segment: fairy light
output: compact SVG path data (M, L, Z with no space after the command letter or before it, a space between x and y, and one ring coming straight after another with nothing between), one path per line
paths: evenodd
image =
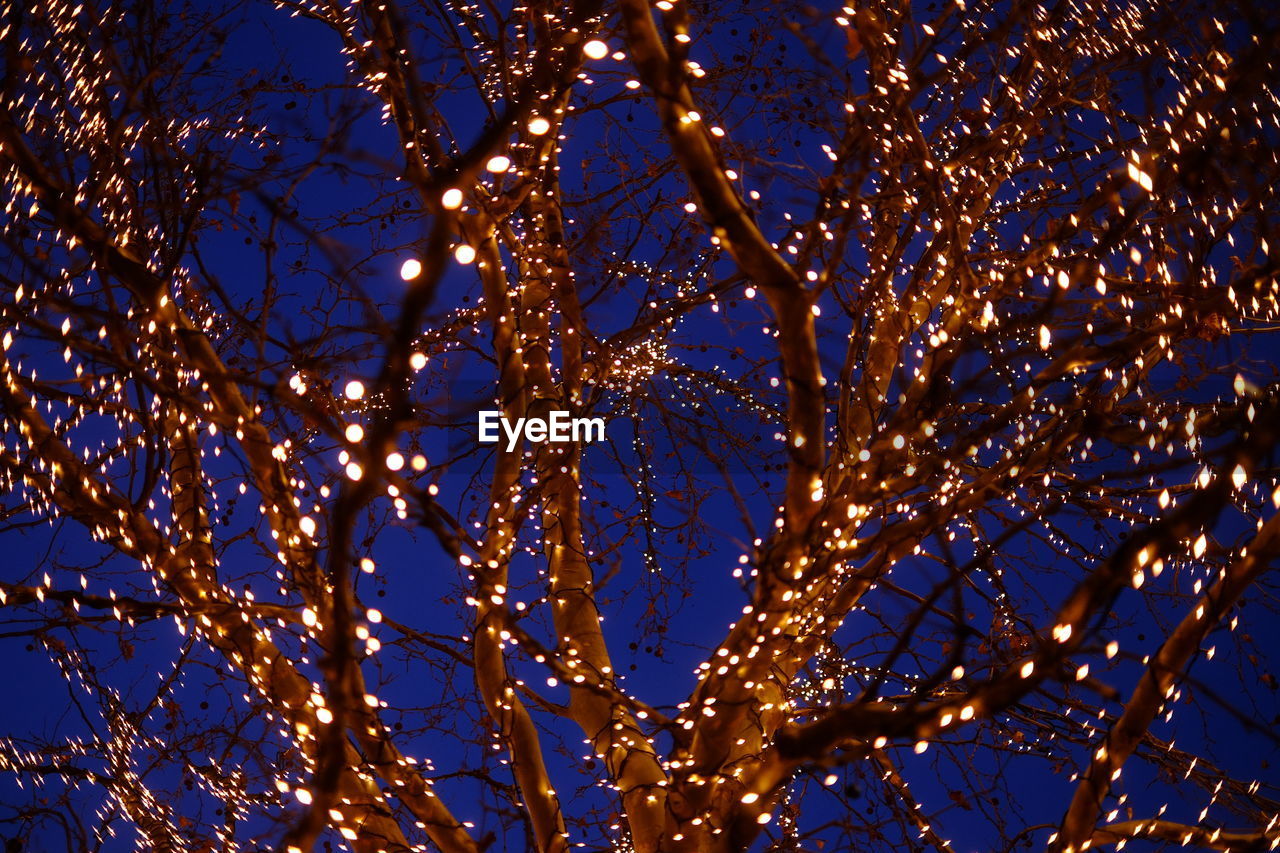
M946 848L947 806L916 801L915 774L944 774L959 755L976 777L952 802L969 811L995 765L1049 761L1068 782L1096 779L1098 820L1140 836L1164 832L1218 844L1226 816L1256 817L1250 844L1275 846L1274 785L1228 774L1183 720L1213 714L1177 669L1148 704L1144 748L1129 757L1114 737L1138 669L1159 680L1169 623L1199 634L1194 666L1246 674L1243 693L1275 684L1251 632L1270 604L1233 588L1234 571L1270 554L1280 487L1267 465L1278 391L1250 362L1278 317L1273 248L1257 212L1275 208L1274 164L1254 150L1280 126L1270 58L1232 22L1209 17L1199 33L1163 39L1149 8L1027 8L994 40L993 11L963 4L928 20L845 6L814 25L835 28L856 92L833 91L825 73L799 88L780 43L751 44L749 65L770 69L769 105L812 120L751 122L713 85L726 71L698 34L720 22L663 0L657 47L593 18L448 5L468 57L418 58L418 38L379 8L284 2L275 11L332 28L354 95L380 106L370 126L399 158L378 198L351 204L372 226L360 255L398 261L407 322L362 286L377 264L313 271L355 227L311 216L312 193L256 197L297 163L283 126L255 124L252 97L311 98L282 81L224 94L246 117L204 116L143 80L108 42L134 23L57 1L3 33L23 71L6 91L4 238L16 262L3 274L0 475L15 522L55 538L74 528L116 558L71 569L63 557L0 582L0 607L46 620L32 636L80 702L87 730L55 745L0 739L0 769L24 785L101 790L96 844L128 823L142 846L243 848L243 826L316 805L332 842L459 850L490 799L445 803L432 762L398 753L437 708L400 707L394 673L447 672L454 687L479 682L481 760L449 777L492 780L565 844L635 850L660 837L698 851L754 825L777 849L837 845L830 813L873 827L890 845ZM480 463L436 444L442 393L461 364L484 366L500 406L604 411L634 426L601 448L524 447ZM692 654L675 636L687 609L734 597L735 618L720 641L659 689L627 668ZM136 653L129 639L162 624L175 644L144 713L107 680ZM195 736L191 696L208 686L202 667L220 679L207 695L279 764L257 768L214 756L221 726ZM236 304L220 246L240 238L290 275ZM821 747L840 770L815 774L774 746L844 712L856 725ZM442 71L473 83L490 116L473 150L474 126L420 81ZM326 733L340 718L359 747L334 796L315 784ZM529 732L582 760L538 776ZM1131 797L1129 758L1150 764L1168 790ZM399 526L431 544L413 566L382 534ZM347 622L355 669L334 680L332 633ZM120 627L119 662L77 638L105 624ZM306 251L267 233L266 220L315 229ZM1151 90L1095 70L1140 66L1166 83ZM1034 839L1055 849L1082 843L1068 819ZM588 121L604 121L603 155L580 150ZM662 170L706 154L685 183ZM262 163L253 191L233 190L249 163ZM434 596L447 597L456 622L439 629ZM652 108L682 157L658 147ZM649 706L637 688L689 694ZM624 629L642 639L630 655L613 647ZM725 532L726 505L749 532Z
M422 265L420 261L414 258L411 258L404 261L401 266L399 273L401 278L406 281L410 281L415 279L422 273Z

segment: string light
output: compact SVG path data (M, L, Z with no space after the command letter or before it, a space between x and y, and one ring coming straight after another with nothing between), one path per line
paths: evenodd
M340 82L296 81L230 65L220 24L196 10L144 29L129 13L56 1L0 30L17 69L0 123L8 264L0 276L0 473L11 530L48 550L0 580L0 606L67 685L80 721L64 732L0 739L0 772L37 791L14 825L48 827L53 804L85 819L84 843L107 847L120 832L145 849L248 849L263 827L286 826L285 850L310 849L316 834L351 849L478 850L488 826L530 827L544 849L709 850L759 843L771 849L952 846L944 831L958 809L991 817L995 835L1074 850L1137 839L1277 848L1277 790L1203 733L1223 728L1195 677L1239 671L1240 707L1263 707L1276 679L1253 633L1274 605L1249 587L1280 548L1280 485L1268 465L1280 430L1280 392L1258 362L1279 318L1273 226L1277 166L1264 147L1280 128L1272 44L1219 12L1183 33L1160 3L1008 9L956 1L939 11L846 6L770 39L741 35L752 18L667 0L625 0L619 23L575 9L445 4L457 31L444 36L381 5L280 0L265 19L284 28L294 16L333 32ZM552 407L611 416L611 440L596 447L533 445L489 452L459 440L458 376L482 372L485 404L524 414ZM1055 830L1017 824L1036 790L999 804L1001 773L1013 766L1053 770ZM335 88L376 109L317 137L307 115ZM326 208L313 175L368 185ZM441 742L440 765L406 753ZM733 610L721 641L706 625Z

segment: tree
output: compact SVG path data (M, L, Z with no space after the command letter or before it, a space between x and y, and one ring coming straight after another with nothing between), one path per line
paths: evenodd
M86 850L591 850L663 851L1092 848L1130 843L1251 851L1280 845L1274 662L1280 397L1276 385L1277 21L1265 4L874 1L825 10L798 3L578 2L126 3L12 0L3 6L0 160L5 190L0 468L4 473L4 639L15 682L0 754L11 848ZM477 441L478 409L515 420L564 414L607 419L603 442Z

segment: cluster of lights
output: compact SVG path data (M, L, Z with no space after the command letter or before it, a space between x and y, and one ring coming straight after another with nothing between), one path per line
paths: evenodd
M597 22L521 10L510 41L538 45L508 63L477 5L455 6L486 104L513 103L503 136L470 159L445 127L424 126L410 49L383 5L280 1L280 7L330 24L359 86L380 104L426 212L452 227L446 259L403 255L397 273L411 295L446 275L480 282L482 297L412 336L382 374L288 364L276 386L223 360L242 341L187 267L165 254L176 241L130 186L134 158L158 142L188 153L205 137L266 149L268 131L177 119L164 129L124 117L109 58L78 37L81 10L55 1L44 19L64 52L56 63L27 41L36 70L8 98L0 170L7 193L5 239L48 266L5 289L1 377L3 485L42 518L73 520L140 567L149 599L115 590L110 575L0 585L0 605L100 611L122 624L171 617L183 643L224 660L246 687L240 701L297 760L263 788L242 774L185 766L227 818L211 832L229 850L241 844L225 827L292 801L321 815L349 846L414 837L413 849L475 850L469 829L433 791L433 764L400 753L361 666L325 681L335 626L347 623L360 660L382 654L391 626L379 608L345 608L324 567L338 507L353 494L402 521L426 512L467 585L465 636L499 760L548 850L570 844L572 800L555 790L534 721L543 702L519 674L532 664L572 695L566 710L621 817L606 829L618 851L707 850L743 821L793 846L806 837L799 779L810 760L866 761L922 840L950 848L905 777L975 726L989 749L1075 763L1076 802L1047 844L1083 850L1098 822L1116 824L1130 795L1111 791L1134 748L1119 741L1126 722L1170 724L1183 693L1159 643L1099 638L1095 620L1123 590L1163 618L1161 595L1189 589L1179 627L1208 661L1239 639L1207 639L1218 620L1238 636L1237 602L1258 561L1280 552L1280 489L1261 474L1277 396L1244 377L1188 396L1166 389L1185 350L1280 320L1272 247L1250 230L1255 209L1275 204L1275 190L1195 187L1197 153L1239 146L1240 125L1275 135L1280 104L1269 90L1236 97L1248 46L1229 56L1224 22L1208 22L1212 47L1196 58L1142 38L1142 14L1129 10L1101 27L1095 4L1029 11L1019 38L993 43L986 18L959 2L937 21L893 32L873 9L846 7L833 19L867 83L808 153L826 169L810 215L787 209L770 224L754 170L726 165L726 132L686 84L701 79L685 4L658 0L670 39L639 29L628 36L655 57L631 78ZM389 422L402 398L417 402L457 357L489 344L502 406L587 405L669 389L663 410L700 424L705 389L714 388L776 440L767 453L787 460L786 487L765 530L728 570L751 598L693 674L690 697L669 714L642 701L614 668L596 587L607 536L581 523L591 481L581 448L548 445L495 453L490 485L463 523L432 512L442 488L412 426ZM660 116L697 192L681 205L684 227L705 218L711 232L689 274L613 254L604 265L640 309L624 330L597 336L580 300L560 165L584 99L634 98L662 66ZM103 733L69 742L61 753L0 741L0 771L77 781L79 759L103 762L107 795L151 846L181 846L183 828L137 769L139 756L167 746L150 726L178 701L178 664L147 716L129 718L120 693L95 682L83 653L41 638L65 678L96 703ZM1180 87L1149 122L1123 121L1100 87L1080 90L1065 71L1077 59L1103 67L1132 51L1167 70ZM629 478L647 590L677 582L662 541L662 473L640 428ZM1171 745L1158 760L1210 791L1193 824L1258 795L1262 782L1236 779ZM236 588L216 539L239 501L272 589ZM1123 660L1150 671L1117 715L1078 698ZM343 762L335 792L317 788L328 732L341 720L372 761ZM750 335L765 357L693 353L702 322ZM95 168L71 180L43 168L26 139L74 152ZM906 602L924 650L907 651L875 605ZM753 283L711 286L709 270L731 255ZM157 447L161 455L148 495L135 497L136 461ZM1081 150L1047 149L1042 137L1061 104L1083 105L1052 125ZM1226 542L1205 519L1227 511L1249 536ZM971 90L976 67L1000 85L967 100L944 96ZM198 198L203 175L184 160L176 182ZM117 286L128 303L104 319L99 294ZM1002 552L1005 531L1023 531L1028 554ZM1098 537L1076 535L1066 512L1097 522ZM373 557L357 556L354 576L381 578ZM1064 600L1036 604L1040 573ZM1064 711L1029 701L1038 690L1062 696ZM644 0L628 0L630 26L652 14ZM954 627L973 606L991 628ZM1273 817L1253 841L1280 846ZM961 642L977 647L959 664L945 656ZM1093 554L1116 530L1135 537ZM882 720L873 731L830 724ZM1081 573L1060 581L1058 563Z

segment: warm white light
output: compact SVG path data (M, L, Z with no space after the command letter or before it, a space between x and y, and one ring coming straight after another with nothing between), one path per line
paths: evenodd
M350 400L359 400L364 396L365 390L363 383L358 380L351 380L346 385L344 391L345 396Z
M486 165L487 170L494 173L504 173L511 167L511 160L507 157L500 154L489 159Z
M459 244L455 249L454 256L458 263L466 265L472 263L476 257L476 252L474 248L468 244Z
M550 124L544 117L538 116L530 120L528 124L528 129L531 134L539 136L547 133L550 129Z
M450 188L444 192L441 198L441 202L443 207L450 210L459 208L462 205L463 195L460 189L454 188Z
M422 273L422 265L416 258L410 258L403 263L400 270L400 275L403 280L408 281L416 278Z
M583 47L583 53L589 58L595 60L599 60L608 55L609 51L607 44L600 40L590 40Z

